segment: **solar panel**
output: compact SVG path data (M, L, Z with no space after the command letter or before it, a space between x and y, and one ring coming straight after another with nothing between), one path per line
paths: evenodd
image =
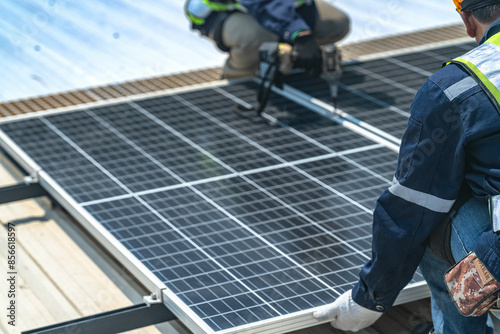
M384 55L374 60L365 62L353 61L344 67L343 75L339 88L338 104L343 111L353 116L357 119L367 123L397 138L401 138L408 120L411 103L421 85L446 62L472 49L476 45L472 42L454 45L432 50L426 50L398 55ZM292 86L326 103L331 103L328 86L324 80L308 78L301 74L294 77L289 77L287 82Z
M280 333L313 325L312 309L333 301L357 281L359 268L370 258L372 212L377 198L391 183L396 165L397 152L331 119L323 117L282 95L272 94L263 118L243 118L235 111L236 103L255 104L257 83L251 81L239 81L97 105L5 122L0 125L2 146L32 171L37 171L40 179L95 235L148 285L160 289L166 303L193 332L224 333ZM406 55L347 66L339 102L342 109L398 136L404 131L409 104L417 87L428 75L416 73L423 55ZM421 275L417 272L412 282L403 292L400 301L421 298L426 292ZM305 84L291 80L290 85L327 100L322 83L316 80ZM449 49L432 50L437 56Z

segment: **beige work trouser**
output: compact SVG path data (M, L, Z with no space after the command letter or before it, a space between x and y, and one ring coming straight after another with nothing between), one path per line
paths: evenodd
M228 58L223 68L223 78L229 79L255 75L258 68L259 59L258 49L263 42L271 42L280 40L278 36L262 27L259 23L248 14L240 12L235 12L228 17L224 23L222 30L222 42L230 49ZM343 38L349 31L349 19L346 14L335 7L321 0L316 0L316 4L319 14L314 27L314 35L319 45L336 42Z

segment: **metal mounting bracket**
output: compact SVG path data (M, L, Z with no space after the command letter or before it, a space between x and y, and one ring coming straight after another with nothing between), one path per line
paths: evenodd
M32 198L44 196L48 196L47 191L42 187L38 181L37 175L31 175L25 177L24 182L16 185L0 188L0 204L8 203Z
M56 334L79 333L90 333L109 334L122 332L144 327L160 323L177 319L177 318L157 297L150 303L145 303L94 315L40 328L22 332L22 334ZM144 299L152 298L152 296L148 296Z

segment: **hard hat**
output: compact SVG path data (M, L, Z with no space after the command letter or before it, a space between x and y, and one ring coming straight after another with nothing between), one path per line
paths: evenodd
M483 7L495 4L500 4L500 0L453 0L456 7L457 12L461 13L463 11L469 11L477 9Z

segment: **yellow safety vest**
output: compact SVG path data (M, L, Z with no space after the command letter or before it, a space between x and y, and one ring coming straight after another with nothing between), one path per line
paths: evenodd
M463 68L473 77L474 77L493 103L499 113L500 113L500 32L491 37L484 43L460 57L454 59L448 63L453 63L459 65Z

